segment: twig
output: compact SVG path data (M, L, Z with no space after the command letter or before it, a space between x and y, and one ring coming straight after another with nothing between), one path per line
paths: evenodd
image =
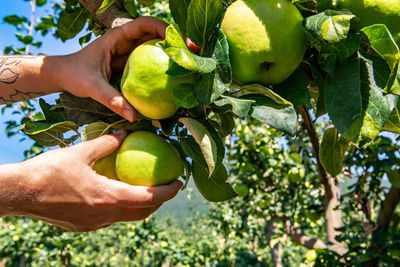
M293 221L287 218L286 217L283 221L285 227L287 232L295 242L309 249L314 249L319 248L324 249L329 247L321 240L316 238L312 238L308 236L301 232L301 230L296 227L295 226Z
M114 5L110 7L98 16L97 16L96 12L100 7L103 1L104 0L79 0L79 1L85 9L86 9L96 18L108 29L120 26L130 21L132 21L132 18L128 13L121 10L116 6Z
M32 36L34 28L34 24L36 8L36 0L33 0L31 3L32 8L31 9L31 18L29 28L28 35L31 36ZM25 49L25 55L28 55L29 53L29 51L30 45L28 44Z

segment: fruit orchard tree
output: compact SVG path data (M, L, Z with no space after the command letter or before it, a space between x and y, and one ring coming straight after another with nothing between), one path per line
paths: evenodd
M88 43L93 35L103 35L107 29L120 26L142 15L154 15L170 23L164 40L154 40L128 61L143 67L138 70L128 64L124 73L113 73L110 83L122 92L141 113L135 123L130 123L96 102L62 93L54 106L39 99L41 111L36 114L28 102L18 108L25 115L21 123L10 123L8 130L18 129L37 142L27 156L40 152L43 147L66 146L123 128L132 131L148 131L159 135L176 148L183 162L185 180L193 179L198 189L207 200L220 203L214 206L212 214L228 238L238 235L249 240L253 247L268 246L276 267L285 264L289 247L304 253L307 262L322 266L335 265L393 266L400 263L400 237L398 203L400 199L399 176L400 171L397 136L400 132L399 106L400 86L398 21L400 21L400 9L396 1L371 0L358 3L357 8L348 1L312 0L297 1L281 0L172 0L166 1L136 0L67 0L52 7L56 15L42 19L35 29L45 34L52 28L61 40L71 39L87 27L88 34L80 38L80 44ZM6 47L5 54L28 53L27 47L39 44L33 40L31 31L19 37L25 48ZM12 15L3 19L20 31L28 19ZM161 104L169 108L167 116L158 116ZM152 77L153 66L145 64L159 64L159 74ZM32 1L34 5L46 5L48 1ZM151 94L163 94L159 99Z

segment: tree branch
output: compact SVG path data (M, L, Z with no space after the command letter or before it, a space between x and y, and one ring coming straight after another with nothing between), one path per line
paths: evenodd
M283 220L283 222L287 232L295 242L309 249L317 249L315 248L325 249L329 247L321 240L316 238L312 238L302 233L301 230L296 227L295 226L293 221L287 218Z
M267 221L266 225L267 235L267 241L275 267L281 267L283 266L280 255L279 250L279 248L280 242L278 242L273 246L271 245L271 241L273 236L275 233L274 229L276 228L276 222L274 219L270 219L272 220Z
M35 20L36 4L36 0L33 0L31 3L31 18L29 28L28 35L31 36L32 36L34 28ZM28 44L25 49L25 55L28 55L29 53L30 45Z
M382 235L386 234L389 228L389 225L392 218L397 205L400 201L400 189L392 186L381 206L377 221L377 229L373 233L372 240L368 251L378 256L370 260L362 265L366 267L378 266L380 261L380 252L385 249L385 246L381 244L380 240L382 239Z
M341 233L335 229L343 226L342 217L340 209L336 208L340 205L340 190L337 181L326 172L322 165L320 161L319 154L319 148L320 144L319 139L311 119L311 117L306 106L303 105L298 108L302 116L305 127L307 130L313 148L313 152L317 162L317 166L319 173L321 182L324 188L325 220L325 227L327 236L328 246L331 249L340 254L345 254L345 246L334 239Z
M107 28L112 28L120 26L130 21L132 21L132 17L128 13L124 12L120 9L118 0L114 5L111 6L101 14L97 16L96 12L100 7L103 1L104 0L79 0L83 7L88 10L91 14Z

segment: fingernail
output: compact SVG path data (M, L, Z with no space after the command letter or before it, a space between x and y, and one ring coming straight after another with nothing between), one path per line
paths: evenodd
M123 115L125 119L126 118L128 121L132 122L134 119L134 115L132 111L128 109L126 109L123 111Z

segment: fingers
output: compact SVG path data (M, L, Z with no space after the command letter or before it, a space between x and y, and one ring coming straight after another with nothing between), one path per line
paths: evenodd
M97 89L92 96L93 99L104 105L110 109L124 118L131 122L135 121L137 116L136 112L132 106L128 102L115 88L111 86L108 82L102 80L98 82Z
M119 202L122 207L145 208L158 206L176 196L183 184L182 182L177 180L167 185L158 186L154 187L134 186L129 185L119 181L109 180L109 186L115 190Z
M144 34L149 34L158 36L162 39L166 38L165 37L165 32L168 25L167 23L161 20L155 18L149 17L141 17L131 22L126 24L121 27L121 30L124 36L128 40L132 40L140 38Z
M153 213L159 209L160 205L155 207L149 208L143 208L139 209L133 208L122 208L120 213L116 221L132 221L143 220L148 217Z
M87 155L88 165L107 155L111 153L117 149L121 144L128 133L124 130L119 130L114 134L104 135L95 139L89 141L83 142L75 146L77 149L81 149L83 153Z

